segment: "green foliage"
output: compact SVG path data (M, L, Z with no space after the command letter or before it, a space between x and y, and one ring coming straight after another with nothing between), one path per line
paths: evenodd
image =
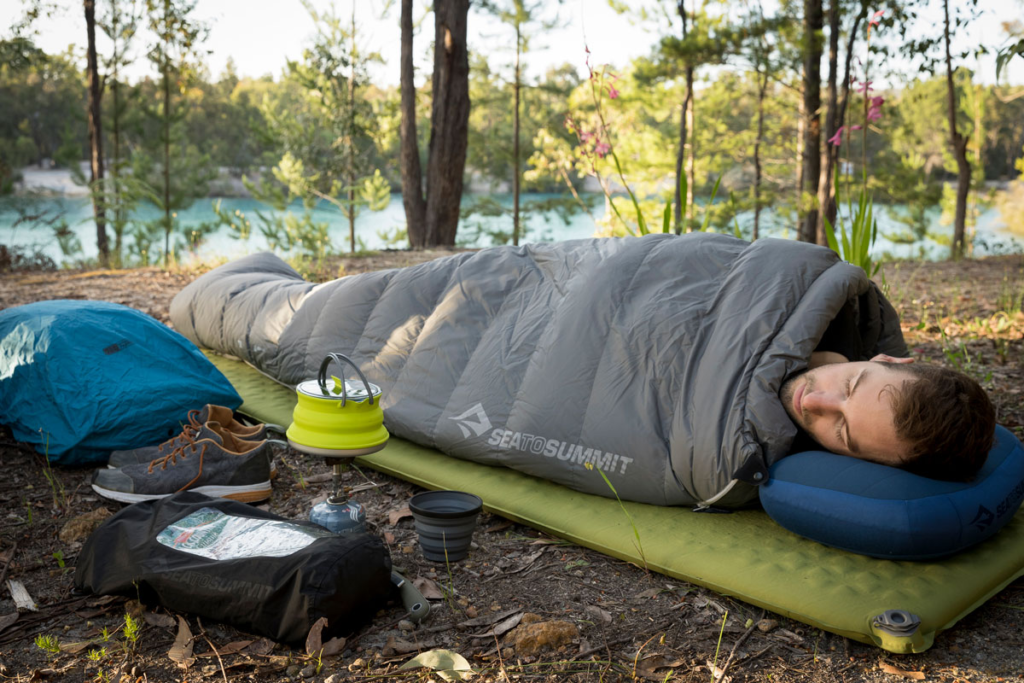
M156 37L147 55L160 76L159 87L141 105L146 125L157 133L143 136L143 145L132 155L132 176L140 180L146 198L158 208L163 216L133 229L132 234L136 239L135 254L144 264L153 258L156 235L162 233L163 247L161 258L165 267L174 261L182 248L197 241L194 235L185 241L175 236L179 234L177 212L189 208L197 197L205 195L216 173L208 154L200 152L194 141L188 138L186 124L187 103L183 96L197 81L200 64L198 54L199 45L204 41L208 30L191 15L196 6L193 0L146 0L147 26Z
M48 656L52 658L60 654L60 644L59 639L55 636L47 634L40 634L35 637L34 642L37 648L41 649L46 652Z
M1024 38L1021 39L1005 47L998 52L996 58L996 80L998 81L1005 66L1013 57L1024 58Z
M631 515L623 503L614 486L602 470L591 463L587 462L584 467L589 470L596 469L603 480L612 492L620 506L630 525L634 534L634 545L642 560L646 572L649 569L645 554L643 550L639 531Z
M304 216L269 217L258 212L262 233L276 244L287 244L289 249L299 246L306 255L323 255L332 249L325 224L312 221L310 211L319 199L333 205L352 222L362 209L383 210L390 201L390 183L372 164L377 147L374 105L363 96L366 66L380 60L380 56L359 51L355 25L348 29L334 8L322 13L306 2L305 7L317 26L317 34L312 46L303 51L302 59L288 62L288 77L301 104L296 109L284 106L279 96L265 95L261 104L262 124L259 134L274 143L283 153L271 172L284 191L264 179L257 185L251 182L246 184L255 197L282 210L295 199L302 200ZM357 251L354 234L350 241L350 251Z
M130 613L126 613L125 616L123 631L123 635L125 640L130 646L134 647L140 634L142 625L141 621L133 617Z
M353 46L348 18L308 7L318 33L282 77L245 78L230 64L214 79L200 59L204 29L193 20L190 0L148 0L143 16L132 16L130 2L100 3L98 25L103 31L104 117L109 176L101 188L113 237L112 264L142 265L171 259L200 246L211 230L224 226L240 239L265 234L280 248L313 261L333 249L317 209L328 204L343 214L381 207L398 181L398 91L369 84L367 67L379 58ZM520 157L525 159L523 191L567 194L522 205L524 226L542 210L591 212L595 178L608 196L601 235L663 232L674 205L687 205L674 189L685 66L696 65L698 86L689 144L695 156L694 183L680 194L694 205L675 230L714 230L743 235L739 214L753 209L753 148L756 138L758 71L771 74L764 104L760 206L771 207L778 227L794 224L800 198L795 192L801 35L798 4L784 3L767 18L748 7L722 12L711 2L689 7L686 36L680 33L677 5L617 2L615 8L656 29L650 53L615 74L600 72L620 93L614 101L593 102L594 81L579 79L576 64L522 76ZM901 227L885 237L907 244L946 237L928 234L956 166L949 152L944 78L925 75L885 94L885 117L868 136L869 193L875 215L885 206ZM75 169L87 155L83 61L72 52L44 55L30 40L17 36L0 40L0 193L13 191L21 167L49 159ZM1016 176L1024 133L1024 100L1002 86L980 86L967 69L954 72L958 126L969 141L974 183L968 222L986 207L980 182ZM509 51L471 56L467 179L494 192L510 179L513 135L513 56ZM268 189L265 204L295 215L286 219L264 209L245 218L212 210L210 221L184 232L177 217L197 196L230 192L212 170L219 165ZM503 201L474 201L475 212L465 212L459 243L509 240L511 219ZM533 9L547 21L554 12L534 1L487 3L511 28ZM562 121L568 110L583 131L600 131L613 154L587 154ZM38 221L38 226L71 260L82 252L71 225ZM427 149L430 81L422 78L418 100L420 149ZM151 77L130 85L120 70L146 52L152 61ZM1020 222L1022 189L1001 196L1000 210L1012 229ZM999 67L1021 56L1019 32L1000 50ZM141 223L136 209L148 201L162 210L161 220ZM136 43L143 24L158 38L144 50ZM523 30L523 51L546 32ZM728 201L706 202L716 181ZM895 7L888 27L897 27L906 8ZM883 44L872 43L872 63L879 64ZM117 119L119 151L115 157L113 121ZM349 104L349 81L355 82L355 104ZM170 84L170 102L164 98L164 80ZM726 61L728 69L706 68Z
M861 187L855 212L852 203L848 204L848 213L851 217L849 233L843 223L841 214L837 216L840 232L839 240L830 222L825 218L825 231L829 247L850 264L861 267L870 279L876 274L882 262L874 260L869 251L877 236L877 220L874 215L874 206L868 195L866 187ZM839 188L837 172L836 188ZM837 204L840 198L837 190Z

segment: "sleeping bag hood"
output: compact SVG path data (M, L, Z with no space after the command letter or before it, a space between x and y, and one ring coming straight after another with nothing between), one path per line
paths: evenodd
M266 253L247 256L203 275L180 292L171 305L173 327L198 345L239 357L289 387L313 377L326 354L339 351L353 359L370 381L382 387L385 425L393 435L464 459L512 468L589 493L654 504L740 506L753 501L770 465L787 454L797 431L777 395L785 379L806 367L809 356L839 313L851 320L865 360L880 352L900 357L908 354L894 310L860 268L843 262L827 248L788 240L764 239L751 243L721 235L695 233L499 247L453 255L410 267L353 275L315 286L278 258Z

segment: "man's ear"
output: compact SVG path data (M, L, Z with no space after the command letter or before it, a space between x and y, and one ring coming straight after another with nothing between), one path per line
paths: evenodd
M902 364L912 363L915 362L915 358L899 358L884 354L879 354L869 360L873 362L897 363Z

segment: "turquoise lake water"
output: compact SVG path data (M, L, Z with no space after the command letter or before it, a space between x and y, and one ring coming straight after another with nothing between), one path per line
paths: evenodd
M0 197L0 244L34 247L60 264L64 259L58 244L46 227L24 223L12 228L18 216L16 206L38 213L45 210L64 212L64 217L80 239L85 257L96 256L95 233L91 206L86 198L21 199ZM272 211L253 199L227 198L221 200L222 208L230 212L239 211L247 215L253 225L253 233L249 241L238 241L226 230L210 236L193 258L225 257L232 258L267 249L266 242L256 228L255 210ZM526 225L528 234L520 242L559 241L593 236L597 228L589 216L581 212L571 216L568 224L553 211L531 215ZM356 235L369 250L387 247L386 236L404 228L405 218L400 194L395 194L385 211L373 213L366 210L356 218ZM992 208L979 215L974 254L1024 253L1024 240L1006 231L998 211ZM927 240L911 245L893 244L884 238L883 234L902 232L903 228L891 218L890 211L900 211L899 207L887 207L878 212L879 238L873 250L877 256L887 252L895 256L906 257L922 255L933 258L946 258L949 248ZM314 220L329 222L334 251L347 252L349 248L347 219L332 206L323 203L314 213ZM211 205L214 200L204 197L177 215L183 229L214 218ZM511 214L497 217L474 217L460 223L459 238L474 234L473 225L481 224L491 229L511 231ZM783 226L771 210L762 211L761 236L792 238L793 232L788 225ZM154 207L147 205L139 209L134 217L139 220L152 220L159 215ZM933 231L950 235L951 227L938 225L939 212L936 208L932 213ZM738 219L741 228L749 229L753 215L741 214ZM482 247L492 245L490 237L485 236L466 245ZM595 218L600 219L604 212L603 202L598 202L593 210ZM495 195L496 200L511 207L511 195ZM556 195L523 195L523 201L548 198ZM302 207L296 204L293 211L300 213ZM406 243L390 246L405 247ZM463 205L473 200L466 198Z

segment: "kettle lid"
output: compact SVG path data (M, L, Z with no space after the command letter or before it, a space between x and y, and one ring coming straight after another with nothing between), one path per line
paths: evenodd
M326 394L317 379L303 381L295 387L299 393L315 398L331 400L333 399L340 400L346 395L348 401L362 402L371 396L375 398L382 393L381 388L373 383L364 383L346 379L340 380L333 376L325 380ZM345 387L343 392L337 381L343 381ZM370 392L366 392L368 384Z

